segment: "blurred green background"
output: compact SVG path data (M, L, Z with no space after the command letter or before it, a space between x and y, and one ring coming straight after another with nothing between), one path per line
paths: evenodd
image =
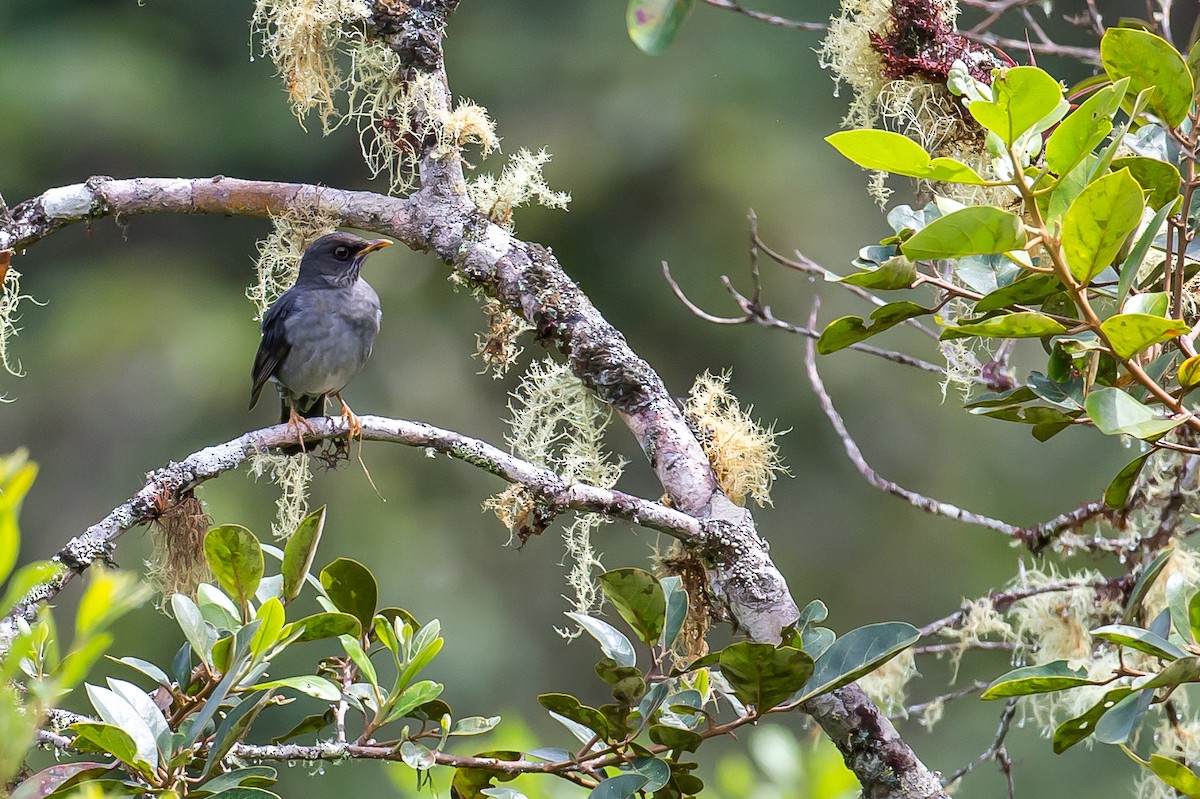
M644 57L625 37L623 4L614 0L466 0L452 20L446 48L453 93L484 104L498 122L505 152L546 146L555 158L545 171L553 188L573 194L570 212L520 210L518 234L552 247L566 269L679 396L702 370L733 370L732 390L761 418L789 431L780 441L791 474L776 485L773 506L755 515L799 603L824 598L837 630L889 618L925 624L1012 576L1022 555L996 534L928 516L867 486L848 463L803 377L803 340L776 331L707 325L681 308L660 276L663 259L692 298L716 314L737 312L718 283L722 273L747 288L747 210L755 209L763 236L783 253L796 249L841 272L859 248L890 232L864 190L867 176L820 141L837 127L848 99L815 64L819 35L775 28L701 6L663 57ZM14 350L28 373L23 380L0 375L0 451L27 445L43 470L24 511L25 558L47 556L134 491L150 469L274 420L273 403L244 412L258 331L244 293L265 219L137 218L70 228L14 260L26 292L45 305L26 304ZM0 190L9 203L92 176L239 176L372 189L353 130L307 134L293 120L271 63L253 56L247 1L3 0L0 11ZM564 621L562 543L549 533L519 551L504 546L508 534L479 504L502 485L465 465L395 446L368 444L364 456L384 499L377 497L356 465L316 475L313 502L330 504L320 564L344 555L368 562L383 582L381 601L442 622L448 644L433 673L459 715L500 713L525 719L544 745L563 738L536 703L537 692L565 691L599 701L592 643L565 644L551 629ZM849 351L821 360L827 386L873 466L909 488L1015 523L1035 523L1097 496L1129 455L1117 442L1077 429L1039 445L1025 430L965 414L932 378ZM393 248L371 259L367 275L384 300L384 322L373 360L347 393L357 411L421 420L501 443L506 396L522 369L496 382L469 355L483 320L469 296L450 291L446 269L428 257ZM1111 748L1056 757L1034 731L1016 729L1010 739L1021 797L1115 794L1136 768ZM969 699L955 703L932 733L910 721L901 729L930 766L951 772L989 745L1001 707ZM268 536L277 492L237 472L205 486L202 495L216 523L241 522ZM840 293L764 264L765 297L779 316L801 322L819 291L824 321L865 308ZM173 622L147 608L126 623L112 652L167 660L181 641ZM378 764L342 766L302 783L305 796L394 791ZM654 533L611 524L598 535L606 566L643 565L658 539ZM614 426L610 444L632 460L621 488L651 498L660 493L630 434ZM912 685L913 702L945 692L949 668L935 660ZM139 528L122 538L117 559L135 569L148 554L148 535ZM1001 655L969 655L959 683L1005 671ZM880 342L937 360L927 339L896 328ZM972 796L1001 796L1003 780L990 764L967 780ZM762 7L821 20L835 4L827 0ZM277 731L308 711L302 702L275 713ZM1087 74L1081 66L1042 60L1070 82ZM308 773L283 769L285 795ZM481 165L498 173L503 154Z

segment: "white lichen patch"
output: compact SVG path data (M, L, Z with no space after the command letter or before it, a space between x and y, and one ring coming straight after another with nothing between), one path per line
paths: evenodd
M532 363L513 395L509 405L511 434L506 438L514 454L537 465L555 471L566 483L586 483L603 488L613 488L621 474L626 461L608 453L603 442L604 431L611 417L611 410L600 403L567 366L548 359ZM601 606L602 598L592 575L603 567L591 541L592 533L608 520L600 514L581 513L564 529L565 559L571 564L567 579L573 593L568 599L575 611L592 614ZM513 501L495 503L495 510L506 509L509 525L513 520ZM565 637L576 637L580 631L558 630Z
M908 683L915 677L920 676L915 663L915 658L911 649L906 649L874 671L860 678L858 684L888 716L904 715Z
M280 497L276 500L277 514L276 520L272 525L272 534L277 541L290 537L308 513L308 493L312 478L310 460L306 451L290 456L278 453L256 452L248 460L249 475L256 479L268 474L272 482L280 488Z
M543 167L552 159L545 149L534 153L522 147L503 169L499 177L488 174L480 175L470 182L467 188L468 195L474 204L491 219L507 230L513 230L513 209L533 203L555 209L566 210L571 198L568 193L555 191L550 188L542 172Z
M743 506L747 498L751 498L760 506L771 504L770 491L778 473L788 474L779 455L775 425L763 426L751 417L752 407L743 409L728 389L729 373L714 375L707 371L696 378L684 407L684 412L689 421L697 430L701 445L712 466L723 492L735 503Z
M87 188L86 184L75 184L68 186L48 189L42 194L41 201L42 209L50 219L78 219L88 216L91 212L94 199L93 193Z

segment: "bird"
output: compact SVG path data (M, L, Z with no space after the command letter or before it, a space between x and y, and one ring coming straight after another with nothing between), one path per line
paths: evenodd
M338 400L352 439L361 436L362 424L340 393L366 363L380 327L381 309L377 292L359 275L366 256L394 243L387 239L368 240L349 233L335 232L316 239L303 252L295 284L277 298L265 314L261 326L262 338L253 363L250 411L255 407L268 380L275 383L281 397L281 423L286 423L304 449L303 429L314 431L307 419L324 415L327 396Z

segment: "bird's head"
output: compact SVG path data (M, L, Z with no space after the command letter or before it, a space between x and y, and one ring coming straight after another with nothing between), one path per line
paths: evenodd
M367 255L394 243L387 239L367 240L356 235L342 232L336 232L320 237L307 247L302 257L299 269L297 284L337 286L338 287L351 285L358 279L362 264Z

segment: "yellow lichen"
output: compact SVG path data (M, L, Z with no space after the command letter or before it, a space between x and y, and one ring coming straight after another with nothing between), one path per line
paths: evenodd
M570 194L551 190L542 173L542 169L552 158L543 148L536 154L522 147L510 160L498 178L489 174L480 175L467 186L467 193L476 206L492 220L509 230L513 229L513 209L534 202L546 207L565 210L571 199Z
M787 472L780 459L774 426L764 427L750 416L751 408L743 410L728 389L729 374L713 375L707 371L696 378L684 407L684 413L697 432L702 447L712 466L723 492L734 502L744 505L747 498L751 498L760 506L771 504L770 491L777 474Z

